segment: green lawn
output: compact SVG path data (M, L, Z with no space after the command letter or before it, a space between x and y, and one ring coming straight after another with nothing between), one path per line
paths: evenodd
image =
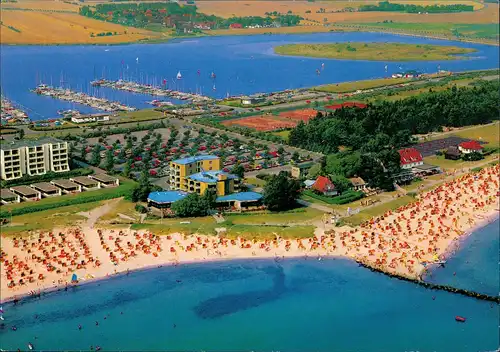
M291 131L289 130L285 130L281 131L273 132L271 134L275 135L282 138L284 141L288 141L289 136Z
M498 39L499 35L498 27L498 23L493 24L457 24L444 22L442 23L415 23L393 22L386 23L379 22L375 23L357 23L356 26L385 29L391 29L401 31L413 31L424 32L430 35L439 35L456 36L456 34L473 38Z
M488 142L488 147L500 147L500 122L496 122L485 126L481 126L476 128L466 129L459 131L454 132L453 135L465 138L475 139L476 140L480 140Z
M248 177L244 179L247 184L253 185L258 187L262 187L265 186L266 182L265 180L259 179L255 177Z
M161 118L163 117L163 113L161 111L157 111L153 109L143 109L139 110L130 112L122 112L118 114L119 120L122 123L126 121L131 122L142 121Z
M383 61L398 61L455 60L460 57L454 55L471 53L476 51L475 49L465 48L454 46L447 46L423 44L383 43L339 43L317 44L290 44L274 47L275 52L282 55L340 59Z
M98 201L82 204L72 205L44 211L16 216L12 216L12 225L2 226L1 231L2 235L18 235L26 233L30 231L40 230L49 231L56 227L75 226L78 222L86 219L85 217L77 214L77 213L91 210L102 205L102 201Z
M334 93L339 93L352 92L357 90L361 90L381 87L395 85L402 83L407 83L411 81L411 80L403 78L389 78L387 79L382 79L366 80L349 82L345 82L336 84L332 84L316 87L315 90Z
M281 224L300 223L320 219L322 218L323 212L310 208L301 208L295 210L284 212L279 212L275 213L271 212L267 212L255 214L250 213L236 214L232 214L225 216L225 219L233 224L276 224L283 225Z

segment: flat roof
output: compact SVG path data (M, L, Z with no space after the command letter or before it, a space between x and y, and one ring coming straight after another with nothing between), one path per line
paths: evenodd
M218 157L214 155L201 155L197 156L189 157L175 160L171 161L174 163L181 164L188 164L193 163L198 161L207 160L213 160L218 159Z
M0 149L2 150L6 150L17 149L23 147L29 147L40 146L46 144L48 144L63 143L64 141L50 137L46 137L36 140L24 140L12 142L2 142L0 145Z
M41 182L32 184L31 183L31 187L41 190L43 192L59 191L59 188L52 184L48 182Z
M79 185L69 180L65 179L58 179L56 180L55 180L50 181L55 185L64 189L78 188Z
M186 197L189 193L181 191L159 191L155 192L151 192L148 196L148 201L151 201L157 203L173 203Z
M106 174L97 174L93 175L90 175L92 178L98 181L103 182L114 182L118 179L115 177L113 177Z
M438 166L427 164L424 163L424 164L416 166L414 168L422 170L426 170L439 169L440 167Z
M0 198L5 200L9 199L16 198L19 196L17 195L11 191L7 189L1 189L0 194Z
M219 175L223 175L227 176L227 179L235 179L239 178L236 175L230 174L220 170L215 170L211 171L206 171L190 175L188 178L199 182L210 183L216 183L220 180L218 179Z
M92 179L86 176L77 176L70 179L74 181L74 182L79 183L85 186L97 185L98 183L98 181Z
M38 192L35 190L27 186L23 185L19 186L11 187L11 190L15 190L14 191L19 193L24 196L34 196L38 195Z
M215 200L218 202L237 201L244 202L253 201L257 201L261 199L262 198L262 194L255 192L250 192L245 192L235 193L224 196L219 197Z

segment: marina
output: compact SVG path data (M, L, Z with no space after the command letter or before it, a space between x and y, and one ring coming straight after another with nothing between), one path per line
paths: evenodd
M89 106L96 109L109 112L120 111L135 111L137 109L118 102L113 102L103 98L99 98L80 92L76 92L69 89L61 88L57 88L43 84L41 84L31 91L39 95L48 96L53 98Z
M91 81L91 85L95 87L103 87L135 93L146 94L159 97L162 96L185 101L189 100L194 103L202 103L211 102L212 98L198 94L177 91L152 85L123 80L121 79L116 81L103 79ZM178 73L177 80L183 79ZM166 85L166 80L162 80L165 87Z
M8 124L26 124L30 122L30 120L27 114L19 108L15 107L13 103L7 99L2 96L1 99L1 125Z

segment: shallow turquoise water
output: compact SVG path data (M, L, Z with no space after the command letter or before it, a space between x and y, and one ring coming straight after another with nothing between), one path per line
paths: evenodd
M499 266L500 262L500 220L498 219L467 238L460 246L459 251L452 257L448 259L445 267L434 269L431 277L426 280L430 282L449 285L492 295L498 295L500 286Z
M164 268L134 273L127 277L114 278L104 282L78 287L74 291L55 293L38 300L15 306L4 306L7 327L0 331L0 346L4 349L26 348L29 341L39 350L60 350L64 349L87 350L92 346L100 345L104 350L208 350L227 351L232 350L277 351L447 351L463 352L492 350L498 347L498 306L449 293L429 291L413 284L392 279L359 267L353 262L342 259L313 260L295 259L277 263L268 260L224 262ZM467 317L465 325L454 321L455 314ZM10 325L17 325L18 331L10 331ZM79 323L84 327L78 331Z

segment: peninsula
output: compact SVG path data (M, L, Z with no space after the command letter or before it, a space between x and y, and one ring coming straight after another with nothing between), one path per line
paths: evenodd
M471 53L477 51L474 49L466 48L462 48L455 46L446 46L419 44L387 43L339 43L317 44L291 44L274 47L275 53L283 55L337 59L363 60L382 61L417 61L440 60L451 60L464 57L456 55Z

